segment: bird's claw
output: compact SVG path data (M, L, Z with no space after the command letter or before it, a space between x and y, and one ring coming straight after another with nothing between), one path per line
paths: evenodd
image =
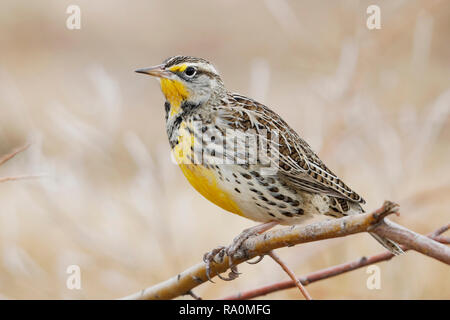
M223 261L223 258L226 253L225 249L227 249L223 246L220 246L204 254L203 259L206 265L206 276L210 282L214 283L214 282L211 278L210 274L211 270L211 263L215 263L215 260L216 256L221 260L219 261Z
M236 265L232 265L230 269L231 270L228 275L228 277L225 277L220 274L217 274L219 278L225 281L231 281L239 277L239 273Z
M249 238L257 234L257 233L250 229L245 230L233 240L232 244L228 247L220 246L207 253L203 256L203 260L206 265L206 276L210 282L215 283L211 278L211 263L215 263L217 262L221 263L226 255L228 256L229 260L230 271L227 278L217 273L219 278L225 281L230 281L238 278L239 274L237 267L233 262L233 259L238 251L239 251L243 243ZM261 261L263 257L261 255L256 262L248 262L251 264L255 264Z
M260 255L260 257L259 255L255 261L247 261L248 264L256 264L262 261L264 257L264 255Z

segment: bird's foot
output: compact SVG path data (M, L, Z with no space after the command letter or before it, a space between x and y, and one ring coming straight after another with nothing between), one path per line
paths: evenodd
M277 222L269 222L250 228L246 229L238 235L228 247L220 246L205 254L203 260L206 264L206 275L209 281L213 282L211 279L211 263L222 263L225 256L228 256L229 260L230 272L227 277L224 277L219 274L217 274L222 280L229 281L236 279L239 275L237 267L233 262L236 257L241 257L242 255L241 251L243 243L248 239L261 233L271 228L277 224ZM256 264L262 260L263 256L260 256L257 260L253 262L248 262L251 264Z
M222 263L225 256L229 254L227 252L228 247L220 246L204 254L203 259L206 265L206 275L209 281L215 283L211 278L211 265L214 263ZM230 265L230 272L228 277L224 277L220 274L217 274L218 277L225 281L230 281L235 279L240 275L236 266L232 264L232 259L233 258L229 257Z

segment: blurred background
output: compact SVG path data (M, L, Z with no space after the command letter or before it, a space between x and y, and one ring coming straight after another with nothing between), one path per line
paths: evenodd
M31 147L0 167L0 177L23 175L45 175L40 178L0 183L0 299L109 299L122 297L164 280L199 262L204 253L219 245L228 245L237 234L256 223L227 213L204 199L188 184L178 167L171 162L165 128L163 98L156 80L133 73L136 68L159 64L167 57L179 54L199 56L214 62L229 90L253 97L276 111L310 143L326 164L367 200L366 211L378 208L386 198L401 203L401 216L392 219L417 232L428 233L449 222L450 196L450 1L234 1L44 1L2 0L0 14L0 156L29 142ZM411 251L386 263L381 263L381 290L368 290L366 268L307 286L315 299L450 299L450 274L448 266ZM280 255L299 276L316 270L384 251L367 233L277 250ZM269 258L256 265L242 265L240 279L230 282L205 283L193 291L204 298L217 298L288 278L286 274ZM77 264L81 270L81 290L69 290L66 285L68 266ZM81 10L81 30L71 30L66 27L68 5L78 5ZM374 4L381 8L381 30L367 29L367 6ZM275 299L301 299L295 288L266 296Z

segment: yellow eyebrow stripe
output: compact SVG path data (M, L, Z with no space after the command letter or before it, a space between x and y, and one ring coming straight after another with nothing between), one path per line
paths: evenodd
M183 72L187 67L186 63L181 65L176 65L168 69L171 71L174 72Z

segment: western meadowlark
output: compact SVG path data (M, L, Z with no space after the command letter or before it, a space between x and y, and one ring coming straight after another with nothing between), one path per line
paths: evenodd
M215 67L204 59L187 56L175 56L165 60L162 64L153 67L135 70L158 78L166 100L165 105L167 134L173 154L183 173L193 187L206 198L226 210L244 217L264 223L243 232L225 252L230 255L250 235L263 232L277 224L289 225L302 223L313 216L321 215L337 218L364 212L361 206L365 201L333 173L320 159L311 148L282 118L269 108L247 97L227 91L221 78ZM381 244L395 254L401 253L401 249L392 241L372 234ZM219 251L214 250L205 257L209 264Z

